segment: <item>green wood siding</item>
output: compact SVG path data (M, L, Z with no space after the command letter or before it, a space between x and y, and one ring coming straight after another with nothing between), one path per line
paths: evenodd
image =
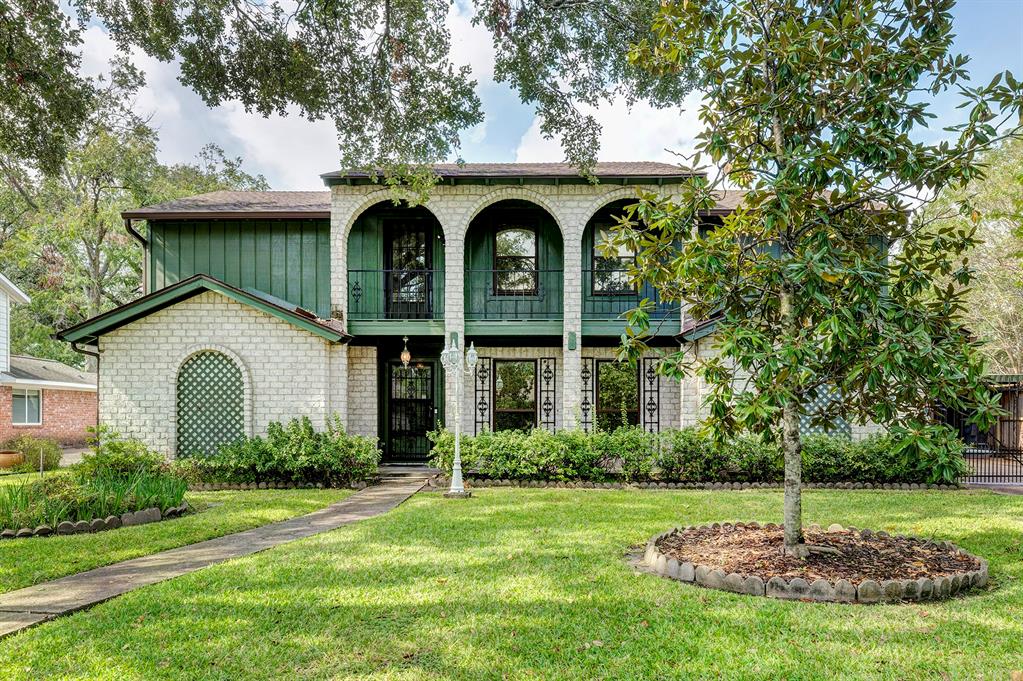
M563 319L563 285L564 279L563 242L560 230L551 216L541 209L534 207L510 207L496 206L486 211L474 220L468 232L465 248L465 312L467 320ZM499 295L494 293L495 245L495 234L499 229L519 226L537 227L537 296Z
M330 316L330 226L328 220L172 220L151 222L149 238L149 291L155 291L196 274L207 274L239 288L254 288L314 312L325 319Z

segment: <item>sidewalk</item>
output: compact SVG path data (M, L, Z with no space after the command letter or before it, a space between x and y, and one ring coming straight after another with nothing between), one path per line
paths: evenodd
M326 508L303 516L143 557L106 566L0 595L0 638L63 615L90 607L135 589L193 572L207 566L255 553L292 541L325 532L390 511L421 489L426 479L410 477L366 488L349 497Z

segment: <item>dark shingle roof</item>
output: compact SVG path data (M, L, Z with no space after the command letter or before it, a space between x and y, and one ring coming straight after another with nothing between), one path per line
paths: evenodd
M476 163L454 164L433 164L434 173L443 178L580 178L577 166L566 163ZM639 162L598 162L595 167L593 173L598 178L681 178L704 174L674 164L643 161ZM364 171L340 170L320 175L327 184L334 180L365 178L370 174Z
M79 370L57 361L13 354L10 358L10 370L0 374L0 382L12 378L17 380L38 381L78 384L95 387L97 383L96 374Z
M330 193L326 191L218 191L169 201L155 205L122 212L122 219L144 219L149 217L176 218L204 217L215 213L218 217L243 217L257 214L261 216L330 218Z

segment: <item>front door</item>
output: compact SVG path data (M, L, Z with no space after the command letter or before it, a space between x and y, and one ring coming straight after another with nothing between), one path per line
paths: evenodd
M427 462L431 446L427 433L436 428L437 413L434 405L435 383L435 364L431 362L416 361L405 367L399 362L389 362L387 368L388 389L387 458L392 461L411 462Z
M414 221L390 221L386 222L385 265L385 283L387 307L387 317L391 319L432 319L432 258L429 228L425 221Z

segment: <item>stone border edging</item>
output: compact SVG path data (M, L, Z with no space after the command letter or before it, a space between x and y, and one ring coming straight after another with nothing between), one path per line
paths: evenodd
M56 535L63 536L68 535L93 533L125 527L147 524L181 516L188 511L188 504L184 502L178 506L169 508L165 512L161 513L160 509L155 507L124 513L119 516L112 515L105 518L97 518L90 521L62 521L55 527L45 524L40 525L35 528L7 529L0 531L0 539L18 539Z
M980 561L980 569L947 577L875 581L867 578L857 586L842 578L833 583L824 579L818 579L810 583L798 577L787 582L779 576L771 577L766 583L759 576L736 573L726 574L723 570L686 562L682 563L660 552L656 544L661 540L687 530L720 529L725 526L759 529L761 525L755 522L715 523L673 529L652 538L647 544L642 560L648 571L663 577L696 584L708 588L755 596L793 600L806 600L824 602L873 604L883 602L942 600L970 589L982 587L989 583L988 561L965 551L949 541L928 542ZM828 527L827 532L854 531L862 536L865 532L881 537L889 537L885 531L873 532L835 524ZM764 529L775 530L781 527L773 523L766 523ZM809 529L820 529L819 525L810 525ZM896 538L913 538L903 535L895 535Z
M188 486L189 491L241 491L275 489L325 489L324 483L317 483L305 482L301 483L289 482L275 482L243 483L195 483ZM368 482L360 481L338 489L348 489L361 490L368 486Z
M493 487L547 488L593 489L654 489L733 490L783 490L783 484L779 482L717 482L709 483L687 482L662 482L650 481L629 483L611 482L527 480L466 478L465 484L476 488ZM839 483L804 483L801 489L876 490L909 491L939 490L946 491L966 489L962 485L913 483L875 483L841 482ZM446 487L449 480L441 475L428 480L430 487Z

